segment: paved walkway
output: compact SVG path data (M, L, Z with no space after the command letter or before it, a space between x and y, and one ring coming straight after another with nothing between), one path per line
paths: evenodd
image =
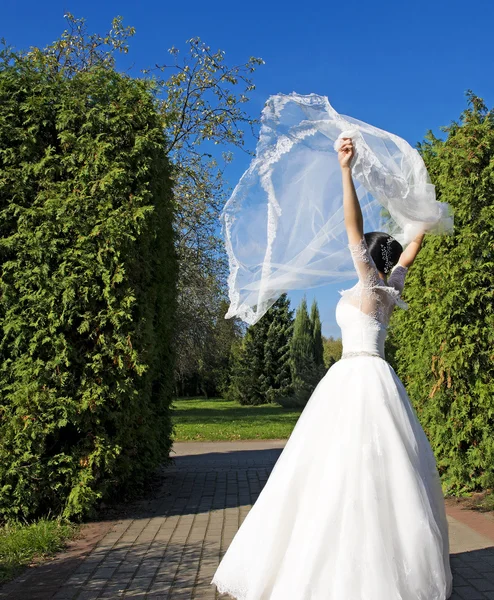
M93 524L86 529L84 539L76 543L70 551L43 565L29 570L14 582L0 589L0 598L12 600L88 600L116 598L140 598L168 600L213 600L218 597L210 581L219 561L263 486L284 445L284 441L254 441L250 442L184 443L175 444L175 465L165 470L162 488L151 499L136 506L133 513L118 521ZM454 600L494 600L494 518L458 508L451 504L448 508L455 587Z

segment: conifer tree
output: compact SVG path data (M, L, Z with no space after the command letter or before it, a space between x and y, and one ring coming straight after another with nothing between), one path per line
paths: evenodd
M242 343L234 352L234 365L232 369L232 375L231 382L227 397L244 405L258 405L266 402L264 386L262 380L264 369L264 349L270 322L269 315L267 314L255 324L248 328Z
M289 351L289 341L291 336L292 322L292 315L286 295L282 295L278 300L257 323L248 328L241 346L235 349L230 388L226 396L243 404L257 405L273 401L281 395L288 393L291 385Z
M324 349L321 328L321 323L319 311L316 300L314 298L311 308L311 313L310 318L313 340L313 352L315 365L319 367L324 367Z
M298 403L303 404L307 401L311 393L315 386L317 377L314 358L313 330L307 309L307 304L305 296L297 309L294 323L293 334L290 350L293 384L295 397Z
M290 359L290 343L293 332L293 312L290 308L290 301L284 293L272 308L272 321L269 326L264 351L264 370L262 381L264 387L266 400L270 402L274 402L291 394L292 382Z

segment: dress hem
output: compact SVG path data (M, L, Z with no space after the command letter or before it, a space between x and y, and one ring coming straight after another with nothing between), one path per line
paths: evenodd
M241 594L241 592L236 591L222 584L218 580L213 579L209 585L215 585L219 594L222 595L226 594L227 595L234 600L245 600L247 596L245 594Z

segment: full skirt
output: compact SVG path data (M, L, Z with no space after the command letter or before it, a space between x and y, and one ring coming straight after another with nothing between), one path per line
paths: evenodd
M443 495L433 453L403 385L390 365L377 357L360 356L336 362L320 382L306 405L267 482L226 552L211 582L219 591L239 600L446 600L452 592L448 534Z

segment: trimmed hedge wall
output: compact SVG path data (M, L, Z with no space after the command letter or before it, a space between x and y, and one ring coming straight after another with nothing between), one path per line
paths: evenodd
M171 444L170 406L173 368L172 333L176 299L177 262L174 250L172 193L162 127L150 83L126 77L108 68L94 68L67 78L41 59L3 51L0 62L0 518L36 517L48 511L74 518L89 514L100 500L125 487L138 486L167 455Z
M494 148L494 111L487 109L480 98L469 93L469 105L458 122L445 129L445 139L439 139L430 134L420 148L440 200L450 203L454 211L455 225L454 235L445 237L430 236L407 277L404 294L412 310L395 312L392 319L390 345L397 372L403 379L436 455L444 489L447 493L456 494L494 487Z

